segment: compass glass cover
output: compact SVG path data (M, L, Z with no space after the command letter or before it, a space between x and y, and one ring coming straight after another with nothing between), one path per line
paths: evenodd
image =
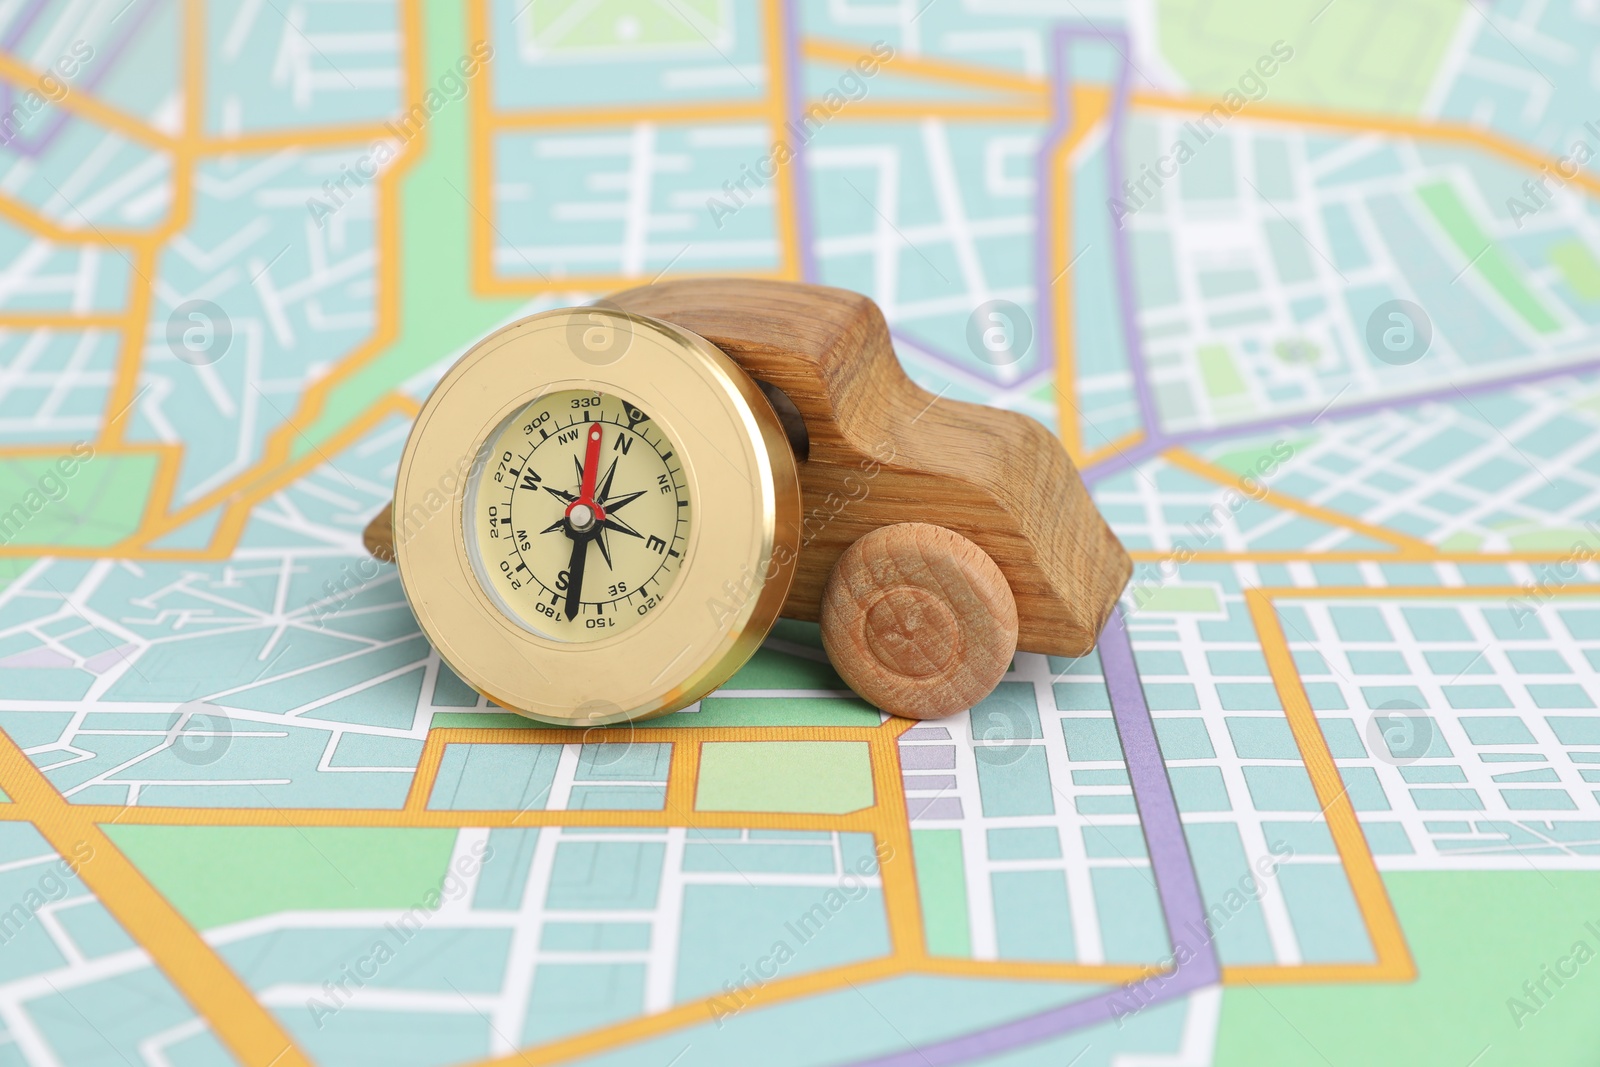
M683 566L692 512L686 478L674 444L647 413L616 396L601 391L567 390L545 394L514 414L487 441L464 509L466 540L479 581L501 610L520 625L547 638L579 642L603 640L641 624L662 604Z

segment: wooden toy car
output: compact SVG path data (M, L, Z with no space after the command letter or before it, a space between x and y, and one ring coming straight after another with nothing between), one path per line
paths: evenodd
M1131 572L1131 560L1096 509L1061 443L1038 422L1016 413L937 397L909 381L894 354L886 321L873 301L855 292L797 283L743 279L693 279L639 287L615 294L604 304L680 326L717 346L760 384L783 424L798 462L802 501L801 549L782 614L821 623L824 645L844 680L868 701L893 714L930 719L965 709L991 692L1008 668L1015 649L1075 657L1090 652ZM366 544L376 557L393 558L389 512L386 508L367 529Z

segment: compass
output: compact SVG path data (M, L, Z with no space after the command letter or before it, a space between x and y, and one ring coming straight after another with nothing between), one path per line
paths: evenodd
M549 723L588 726L645 718L685 708L727 680L761 644L789 591L799 540L800 493L794 456L780 420L756 382L710 342L676 325L610 308L589 307L536 314L488 336L452 366L423 406L402 455L393 510L394 554L404 590L423 631L457 675L501 706Z

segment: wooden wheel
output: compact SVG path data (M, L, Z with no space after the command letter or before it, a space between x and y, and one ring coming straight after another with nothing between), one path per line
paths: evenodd
M821 637L832 662L847 684L866 700L890 714L919 719L940 718L968 708L990 694L1008 669L1017 644L1018 620L1015 598L997 564L973 542L943 527L906 522L873 530L846 548L827 581L821 604Z

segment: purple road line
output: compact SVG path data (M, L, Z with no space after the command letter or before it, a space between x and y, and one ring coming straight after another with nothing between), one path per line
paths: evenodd
M1131 642L1119 609L1113 611L1101 634L1098 648L1115 720L1165 919L1174 944L1187 944L1191 933L1207 931L1204 903L1173 792L1136 667ZM1221 976L1214 943L1206 936L1194 950L1194 959L1179 968L1180 974L1193 970L1195 986L1215 983Z
M49 0L32 0L13 22L0 42L0 47L8 53L14 51L18 43L32 26L49 2Z
M1565 376L1600 371L1600 357L1590 357L1574 363L1547 367L1469 383L1368 400L1328 409L1321 415L1310 412L1288 413L1284 416L1178 433L1160 441L1144 442L1120 455L1111 457L1081 472L1086 484L1094 484L1169 447L1244 437L1277 429L1304 429L1319 418L1335 421L1362 417L1382 411L1432 402L1453 402L1463 395L1471 397Z
M1113 612L1099 639L1100 658L1161 905L1178 960L1172 971L1123 987L962 1036L856 1063L853 1067L950 1067L1027 1046L1076 1030L1112 1022L1140 1008L1170 1001L1220 981L1220 967L1213 940L1207 933L1204 905L1174 796L1135 665L1131 643L1120 613Z
M1051 58L1050 90L1053 120L1035 157L1034 170L1039 218L1034 249L1034 269L1037 282L1034 318L1040 354L1040 367L1047 373L1053 373L1056 367L1057 344L1055 334L1054 312L1051 301L1050 235L1059 222L1053 218L1054 205L1048 195L1051 157L1069 131L1071 124L1070 100L1065 87L1071 78L1065 45L1073 38L1095 36L1092 30L1060 26L1054 30ZM970 365L925 342L904 336L905 342L941 361L970 374ZM901 340L900 332L891 330L891 335ZM1027 376L1029 380L1038 375L1036 371Z
M18 44L36 20L47 4L49 0L30 0L29 4L7 30L4 36L0 38L0 49L9 54L15 52ZM0 83L0 114L9 113L13 106L16 92L10 82Z
M1085 485L1091 487L1108 477L1118 474L1160 454L1164 450L1184 443L1180 438L1163 440L1143 440L1085 469L1080 473Z
M1118 30L1059 26L1052 36L1050 90L1055 119L1036 161L1036 185L1040 216L1034 269L1042 287L1035 311L1041 345L1047 349L1050 367L1055 367L1059 346L1058 331L1071 329L1070 324L1057 323L1049 293L1053 280L1049 252L1051 235L1068 220L1055 218L1056 203L1047 194L1051 174L1049 161L1072 125L1068 87L1071 82L1070 45L1077 39L1120 42L1117 80L1114 86L1106 149L1107 185L1113 192L1120 186L1123 174L1120 150L1124 133L1131 66L1125 55L1131 46L1126 34ZM1135 305L1131 260L1125 233L1113 220L1110 233L1114 271L1125 348L1140 416L1147 437L1144 446L1154 452L1166 447L1149 385Z
M112 73L121 54L127 49L157 5L147 3L138 5L123 26L119 37L93 58L93 66L84 82L82 91L93 92L105 78ZM47 150L73 120L74 116L58 110L52 114L49 122L34 141L28 142L19 138L14 150L27 157L35 158ZM4 110L9 109L8 101Z
M1160 440L1162 433L1158 413L1150 390L1135 302L1131 257L1125 230L1114 218L1110 227L1114 269L1119 308L1132 383L1145 433L1153 440ZM1120 153L1127 111L1131 65L1126 56L1131 47L1130 39L1121 31L1108 31L1107 36L1120 42L1118 74L1112 93L1112 104L1106 148L1109 191L1114 197L1123 185L1123 163Z
M933 343L907 333L898 328L891 327L890 334L897 351L903 348L910 348L924 354L935 362L949 367L969 377L986 388L1001 388L1012 391L1032 389L1052 382L1054 371L1049 364L1038 366L1010 383L1003 383L987 379L975 372L969 362L964 362Z
M789 142L792 152L793 195L795 204L798 253L801 270L801 280L814 283L820 280L812 244L813 230L809 181L804 143L797 138ZM805 103L803 69L799 43L801 39L798 9L800 0L785 0L782 4L782 38L785 61L785 89L789 104L787 118L794 132L803 132Z
M1057 26L1052 36L1050 87L1053 121L1037 154L1035 164L1036 201L1038 207L1034 269L1038 285L1034 315L1044 366L1055 371L1059 344L1052 297L1053 281L1050 254L1051 236L1064 221L1054 219L1055 204L1049 195L1052 157L1070 128L1070 99L1066 90L1069 78L1067 43L1080 32Z

